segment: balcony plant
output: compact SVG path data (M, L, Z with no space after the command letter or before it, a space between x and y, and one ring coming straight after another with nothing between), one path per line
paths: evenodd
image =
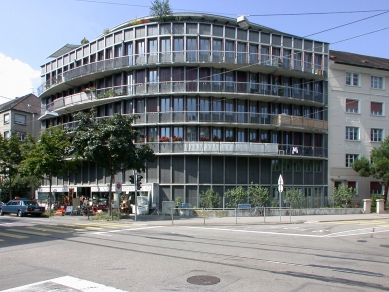
M149 142L155 142L155 139L151 137L149 140Z
M96 90L96 88L94 87L88 87L90 88L85 88L84 91L85 93L89 93L97 91Z
M200 137L201 138L198 140L202 141L206 141L204 142L210 141L210 139L206 137L202 137L204 136Z
M115 92L111 89L109 89L104 93L104 97L110 97L115 96Z
M173 135L172 139L174 143L175 142L181 142L184 140L182 139L184 138L180 137Z
M229 142L233 142L236 140L232 137L226 137L226 141Z
M222 141L222 138L219 137L215 135L213 136L213 140L214 142L218 142Z
M159 138L159 142L170 142L170 139L167 137L164 136Z

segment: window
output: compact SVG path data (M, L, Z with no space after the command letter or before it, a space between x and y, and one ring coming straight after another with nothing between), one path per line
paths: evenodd
M312 171L311 162L309 161L304 161L304 171L306 172L310 172Z
M381 142L383 137L383 130L381 129L371 129L371 141L374 142Z
M370 182L370 194L381 194L382 192L382 186L380 182Z
M357 182L355 181L348 181L347 184L348 188L352 188L356 190L357 190Z
M4 138L10 138L10 132L9 131L5 131L3 135L4 135Z
M346 84L348 85L355 86L359 86L359 74L355 73L346 72Z
M349 168L351 168L351 164L357 159L358 159L358 155L356 154L346 154L346 162L345 166Z
M346 127L346 140L355 140L353 141L359 140L359 128L355 127Z
M279 168L279 160L275 159L274 158L271 162L272 166L272 171L277 171L281 170Z
M293 163L293 167L295 172L301 172L301 161L294 161Z
M321 172L322 170L322 165L321 161L315 161L314 164L314 171L317 172Z
M9 114L4 114L4 118L3 116L4 120L3 119L4 123L3 121L4 124L9 124L9 120L10 118Z
M383 114L383 104L379 102L371 102L371 115L375 115L382 116Z
M282 162L283 167L283 171L285 172L289 172L291 170L290 167L291 169L290 163L291 165L290 160L283 160L283 164Z
M359 111L359 101L357 100L350 99L346 99L346 112L351 113L358 113Z
M14 123L16 124L20 124L25 125L26 123L26 117L25 115L15 114L15 119Z
M24 132L19 132L19 137L20 137L19 141L22 142L24 142L26 137L26 133Z
M383 89L383 77L371 76L371 88L379 89Z

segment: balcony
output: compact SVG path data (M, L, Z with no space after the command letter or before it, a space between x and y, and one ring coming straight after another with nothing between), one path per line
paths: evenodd
M307 103L315 103L320 106L327 104L327 96L319 92L304 90L299 88L276 85L271 85L259 83L239 82L215 82L198 80L192 81L184 81L164 82L146 83L131 85L120 86L98 89L94 92L88 93L83 92L56 99L51 103L42 108L43 111L48 110L53 111L62 109L71 110L78 110L87 108L101 104L113 102L118 98L137 96L143 96L161 94L199 94L208 93L217 96L223 97L228 96L233 97L237 94L247 95L251 99L255 97L261 100L270 102L281 98L293 100L293 102L302 104Z
M298 116L271 114L254 113L244 112L240 113L228 112L196 112L187 111L183 112L144 113L138 114L139 119L134 120L134 126L161 125L172 125L170 124L191 126L196 125L224 125L244 125L249 128L256 128L260 127L264 128L282 130L288 130L293 129L301 131L306 131L320 133L326 133L328 130L328 122L323 120L319 120ZM64 123L63 128L70 129L75 127L79 123L75 121L74 122ZM103 118L110 118L108 117L100 117Z
M201 141L193 142L148 142L147 143L156 154L161 155L174 154L197 155L215 155L260 156L266 156L282 158L313 158L322 159L327 157L327 152L325 148L317 147L310 147L293 145L285 145L274 143L223 142L205 142Z
M266 74L272 74L277 67L277 74L300 77L314 78L320 80L324 80L327 76L327 69L320 64L308 63L304 63L304 66L297 64L290 58L283 58L282 60L278 57L272 58L268 56L261 61L259 54L242 52L220 51L205 51L197 50L195 51L170 51L158 53L149 53L125 56L96 62L84 65L65 72L48 80L38 87L37 92L40 95L51 88L69 81L95 73L100 73L109 74L110 71L117 71L126 68L134 69L144 67L145 65L176 64L193 64L197 66L205 63L214 64L213 67L225 67L229 69L237 69L242 68L265 73Z

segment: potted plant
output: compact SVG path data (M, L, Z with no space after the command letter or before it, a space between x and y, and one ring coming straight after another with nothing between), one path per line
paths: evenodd
M172 139L173 137L173 142L181 142L184 140L182 139L184 138L180 137L173 135Z
M200 137L200 139L198 140L203 141L210 141L210 139L206 137L202 137L204 136Z
M170 139L169 138L164 136L165 137L160 137L159 140L159 142L170 142Z

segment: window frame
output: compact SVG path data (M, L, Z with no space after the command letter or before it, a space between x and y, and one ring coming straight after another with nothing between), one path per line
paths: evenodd
M358 73L346 71L345 74L346 74L345 78L345 84L349 86L360 86L360 74ZM355 84L355 77L357 77L357 84Z
M383 129L373 128L371 128L370 139L371 142L381 142L383 141L384 131Z
M14 124L22 125L26 125L27 116L25 115L15 113L14 118ZM21 120L16 118L19 116L19 117L23 117L24 121L25 122L20 122L17 120Z
M346 154L346 155L345 159L346 157L345 166L347 168L351 168L351 164L356 160L359 158L359 154Z
M360 113L360 111L359 100L356 99L346 98L345 103L345 112L348 113ZM354 108L348 108L348 104L349 105L352 104L356 104L357 106L356 112Z
M370 101L370 114L374 116L384 116L384 103L379 101ZM372 111L372 107L373 103L376 104L381 104L381 109L380 113L379 111Z
M361 128L357 127L346 126L346 132L345 139L349 141L359 141L360 139L360 129ZM355 138L354 140L354 136L356 136ZM356 134L355 132L356 129Z
M384 83L384 77L382 76L377 76L371 75L370 82L370 87L373 89L378 89L383 90L385 88Z
M4 126L5 124L9 124L10 120L10 115L11 114L7 113L3 115L3 122Z

